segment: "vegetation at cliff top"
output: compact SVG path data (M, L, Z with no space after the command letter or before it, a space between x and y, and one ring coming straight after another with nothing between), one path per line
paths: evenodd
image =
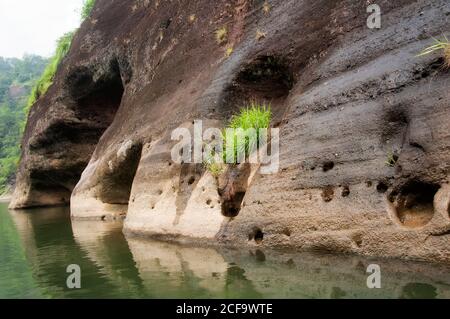
M25 56L23 60L17 59L4 59L0 57L0 194L5 192L8 185L13 182L15 173L20 155L20 140L25 126L27 113L31 107L48 89L52 85L54 76L59 65L69 51L75 31L64 34L57 42L57 46L54 55L50 59L46 59L36 56ZM89 17L95 4L95 0L85 0L81 12L81 17L82 21Z
M28 110L39 98L47 92L48 88L52 85L55 74L60 63L69 51L76 30L67 33L57 40L57 47L54 54L46 68L34 87L28 100L27 107ZM95 4L95 0L85 0L82 7L81 12L81 20L83 21L88 18L92 11Z
M432 53L438 51L443 50L444 57L445 61L445 66L450 69L450 43L446 36L444 36L444 40L442 40L434 39L435 44L428 47L421 51L421 53L417 56L424 56Z
M26 117L25 108L28 96L36 80L43 71L49 60L38 56L30 55L25 55L23 59L11 58L4 58L0 57L0 195L4 192L9 184L14 180L14 175L20 155L20 148L19 146Z
M47 66L39 79L33 88L28 100L27 106L27 110L46 92L53 82L53 78L55 74L60 63L65 56L69 50L73 38L74 32L68 32L57 41L57 47L54 55Z
M87 19L90 15L92 11L95 4L95 0L85 0L83 6L81 13L81 17L82 19L83 20Z

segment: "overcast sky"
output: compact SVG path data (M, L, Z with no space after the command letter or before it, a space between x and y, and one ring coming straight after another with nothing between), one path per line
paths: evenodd
M55 42L61 35L78 27L80 23L80 13L83 0L0 0L0 56L7 57L21 57L26 53L48 56L52 55L55 48Z

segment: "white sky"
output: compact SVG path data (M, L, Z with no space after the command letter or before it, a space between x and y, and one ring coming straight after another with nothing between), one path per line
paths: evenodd
M42 55L43 56L51 56L56 46L55 43L57 39L65 33L74 29L80 25L80 13L83 0L0 0L0 56L7 57L16 57L21 58L25 53Z

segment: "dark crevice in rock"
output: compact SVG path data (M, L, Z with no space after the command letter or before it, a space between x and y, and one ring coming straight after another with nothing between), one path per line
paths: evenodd
M249 164L243 164L243 165L230 168L224 176L220 178L219 183L219 194L222 199L222 214L227 217L233 218L238 215L243 205L243 201L248 187L251 168Z
M125 157L121 159L117 163L113 163L107 174L102 176L100 188L97 194L98 198L104 203L122 205L128 205L130 197L132 185L139 163L141 158L142 144L136 143L127 150Z
M350 194L350 190L349 186L344 186L342 190L342 194L341 192L342 197L344 197L344 198L349 196Z
M255 240L254 241L259 244L262 243L263 239L264 239L264 235L263 231L259 228L254 228L251 233L250 233L248 237L249 241Z
M244 66L242 68L226 91L223 100L221 110L221 117L227 119L244 107L251 101L262 103L270 104L273 115L273 123L280 123L286 109L286 105L285 101L294 84L293 75L287 64L282 58L275 56L263 55Z
M377 185L377 191L382 194L386 193L389 187L385 182L379 182Z
M334 162L330 161L328 161L324 163L323 166L323 172L327 172L333 169L335 165Z

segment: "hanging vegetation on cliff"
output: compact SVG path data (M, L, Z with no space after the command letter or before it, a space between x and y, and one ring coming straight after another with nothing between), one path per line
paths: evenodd
M33 88L30 96L28 100L27 107L28 110L39 98L47 92L48 88L52 85L55 74L59 65L66 55L70 49L73 38L77 30L74 30L63 35L57 42L57 47L54 56L51 58L49 63L41 76L41 77ZM95 4L95 0L86 0L83 5L81 12L81 20L83 21L88 18L92 11Z

